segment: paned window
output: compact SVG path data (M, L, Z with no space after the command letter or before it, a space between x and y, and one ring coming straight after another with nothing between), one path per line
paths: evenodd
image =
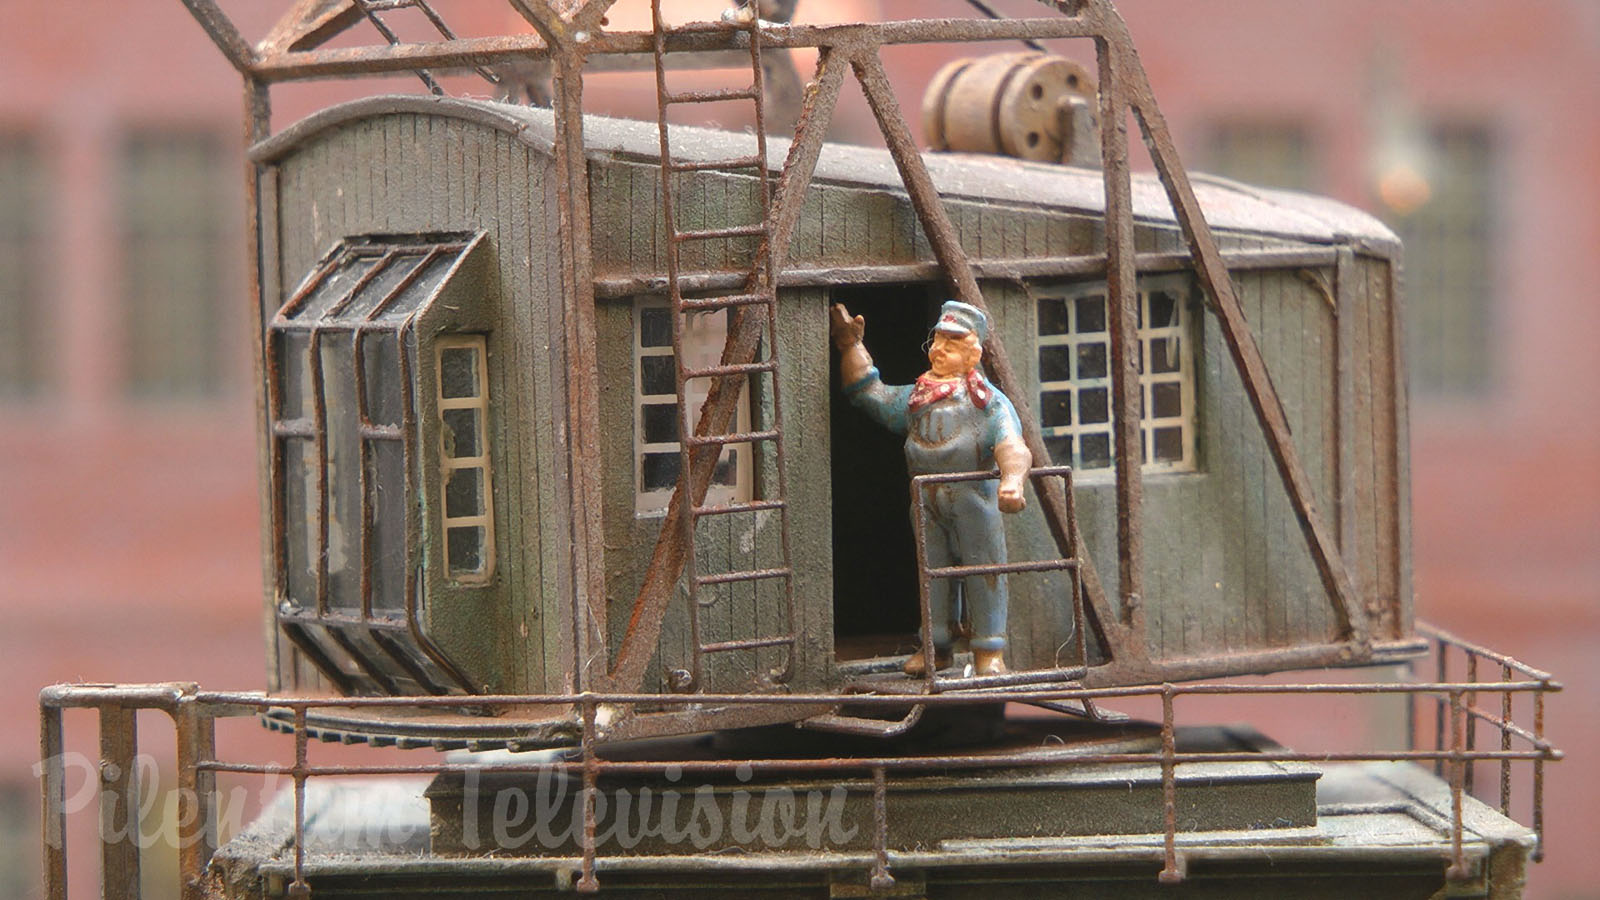
M1439 396L1479 394L1488 386L1492 372L1491 331L1495 290L1496 159L1492 136L1487 126L1455 125L1429 131L1428 176L1430 198L1410 214L1392 221L1403 242L1409 376L1418 393Z
M226 262L234 251L226 230L233 210L228 202L229 166L222 140L215 134L149 130L130 135L122 142L119 159L121 270L119 274L123 301L126 386L130 395L159 398L197 398L217 395L226 382L227 359L222 310L227 299Z
M1310 136L1303 124L1291 121L1247 121L1222 121L1211 127L1206 169L1210 172L1248 184L1264 187L1306 191L1315 189L1317 180Z
M1114 452L1114 437L1109 333L1104 283L1039 292L1036 301L1041 426L1046 445L1057 464L1069 464L1081 471L1111 468ZM1138 367L1141 398L1141 457L1145 471L1189 471L1196 468L1195 437L1195 347L1192 305L1193 287L1187 276L1141 280L1137 329L1139 348Z
M635 445L636 513L655 514L666 509L679 476L681 463L676 364L673 343L673 310L665 302L640 300L634 306L635 392ZM682 341L689 368L707 368L718 364L727 337L727 310L688 313ZM752 497L752 452L749 444L732 444L723 448L705 502L711 504L745 501ZM710 379L693 379L689 382L690 428L694 424L704 403ZM736 429L742 433L750 429L749 388L741 396L736 415Z
M43 245L45 207L44 158L36 142L28 136L0 134L0 272L5 273L0 279L0 398L28 397L37 394L44 385L47 350L44 295L41 280L46 255Z
M489 409L486 370L486 340L481 334L440 338L437 345L438 381L437 407L441 421L442 506L448 572L453 579L463 582L486 581L493 567L493 522L487 430Z

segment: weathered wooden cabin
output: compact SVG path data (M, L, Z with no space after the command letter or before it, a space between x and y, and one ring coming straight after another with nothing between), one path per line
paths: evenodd
M583 124L595 294L593 316L579 316L562 274L563 232L550 111L481 101L387 96L327 109L257 145L270 527L273 688L380 694L557 693L573 689L578 667L607 672L627 639L680 463L672 311L666 304L659 134L654 123L588 117ZM1093 685L1389 660L1413 650L1404 391L1398 356L1397 239L1372 217L1327 200L1198 177L1194 186L1277 394L1321 524L1334 536L1358 609L1341 611L1331 596L1216 319L1206 306L1166 195L1154 178L1135 177L1143 543L1141 596L1119 591L1105 292L1105 211L1099 171L968 154L925 154L925 162L976 272L988 306L1055 463L1072 466L1076 517L1087 550L1082 589L1100 604L1086 618L1068 571L1011 574L1010 668ZM840 394L826 316L836 301L867 317L866 342L890 382L912 380L925 366L921 348L947 287L888 152L831 144L822 150L778 284L775 381L752 374L739 411L740 432L757 433L780 411L786 443L786 521L770 507L781 476L771 448L759 440L725 447L708 499L749 508L699 521L698 563L709 571L758 571L792 561L792 598L775 579L708 583L691 605L682 587L664 610L642 678L583 684L644 693L832 692L894 685L899 660L916 645L919 580L910 535L908 482L898 441L869 425ZM752 135L674 127L672 154L688 167L676 192L678 227L714 230L761 217L756 177L715 161L755 153ZM417 730L331 721L330 733L570 739L571 709L511 715L517 726L461 717ZM729 288L756 248L756 238L736 235L683 248L677 277L684 290ZM760 705L719 720L714 702L695 711L622 716L611 737L802 718L806 709ZM599 435L571 434L569 372L589 358L597 368ZM1061 557L1033 502L1008 522L1012 561ZM687 357L714 366L724 346L727 312L695 314L677 339ZM597 438L601 484L577 485L572 446ZM586 565L603 565L604 597L575 602ZM768 164L778 169L786 144L772 140ZM1114 649L1139 665L1109 666Z

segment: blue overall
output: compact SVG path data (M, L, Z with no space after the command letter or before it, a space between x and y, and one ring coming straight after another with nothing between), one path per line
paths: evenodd
M905 454L912 476L994 470L994 446L1004 438L1021 435L1020 421L1009 400L977 375L988 403L980 408L963 382L958 381L952 394L911 409L914 385L885 386L875 366L864 377L844 389L854 405L895 434L906 435ZM933 485L926 491L928 510L925 551L928 567L1004 563L1006 559L1004 527L997 503L998 483L992 480ZM963 578L961 599L972 628L971 647L984 650L1003 650L1006 643L1007 591L1004 575L982 575ZM933 579L930 591L930 612L934 646L941 651L952 646L952 629L962 616L954 597L954 579Z

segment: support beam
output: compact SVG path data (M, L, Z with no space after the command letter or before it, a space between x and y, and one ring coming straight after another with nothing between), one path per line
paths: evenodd
M1371 651L1367 614L1339 552L1334 538L1316 507L1312 486L1295 449L1280 400L1232 286L1231 280L1179 156L1124 22L1107 0L1090 0L1086 14L1097 23L1114 53L1122 60L1123 89L1143 131L1145 142L1170 202L1229 351L1236 366L1323 583L1340 616L1342 636L1354 644L1354 658L1365 658Z
M242 74L248 75L258 60L255 51L243 37L226 14L217 6L215 0L181 0L190 12L234 68Z

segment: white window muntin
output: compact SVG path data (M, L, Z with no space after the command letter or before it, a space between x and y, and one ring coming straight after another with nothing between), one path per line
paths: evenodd
M489 436L486 338L482 335L441 336L436 342L437 381L436 406L440 420L440 505L442 524L442 539L448 576L459 583L485 583L492 575L494 563L494 540ZM454 354L467 354L453 359L464 361L468 371L466 379L452 379L446 373L459 364L445 358Z

